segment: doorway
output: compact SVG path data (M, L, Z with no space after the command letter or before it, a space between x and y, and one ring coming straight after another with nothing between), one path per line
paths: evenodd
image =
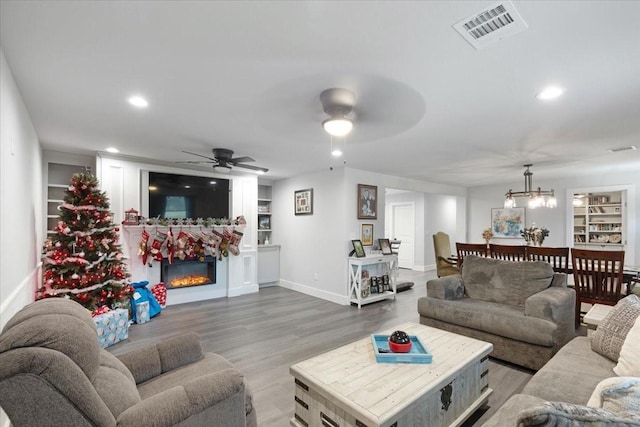
M393 240L400 240L401 242L398 251L398 268L413 269L415 262L415 244L414 240L415 232L415 204L412 202L406 202L404 203L394 203L390 205L391 221L390 219L391 228L389 231L389 238Z

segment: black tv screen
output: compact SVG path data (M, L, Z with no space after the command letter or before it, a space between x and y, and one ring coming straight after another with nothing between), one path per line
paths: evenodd
M193 176L163 173L149 172L149 217L174 218L229 218L229 180L225 179Z

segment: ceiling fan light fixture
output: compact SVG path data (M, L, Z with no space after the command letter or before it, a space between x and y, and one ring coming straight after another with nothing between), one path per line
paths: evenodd
M216 165L212 167L215 172L226 174L230 173L231 169L231 167L226 165Z
M336 116L325 120L321 123L326 132L334 136L344 136L351 132L353 128L353 121L343 116Z
M536 98L543 101L552 100L557 98L564 94L565 90L564 88L557 86L549 86L544 89L536 95Z

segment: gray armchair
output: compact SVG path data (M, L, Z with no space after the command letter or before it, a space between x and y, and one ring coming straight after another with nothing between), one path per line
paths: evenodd
M541 261L507 261L472 255L466 255L461 275L454 275L427 281L427 296L418 299L418 310L422 324L493 343L494 349L491 356L535 370L539 369L562 347L575 336L574 321L575 291L567 287L566 273L555 273L551 265Z
M38 301L25 307L7 323L0 336L0 405L8 415L13 426L196 426L222 425L227 426L256 426L256 415L251 402L252 397L241 374L224 357L211 353L203 353L198 338L195 334L184 335L117 357L99 347L95 324L86 309L71 300L52 298Z

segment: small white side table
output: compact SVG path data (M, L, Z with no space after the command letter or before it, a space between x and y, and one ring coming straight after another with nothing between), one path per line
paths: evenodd
M591 330L595 330L606 316L614 307L614 306L599 304L594 304L590 310L586 313L583 319L584 323L586 324L588 329L587 333L590 334Z

